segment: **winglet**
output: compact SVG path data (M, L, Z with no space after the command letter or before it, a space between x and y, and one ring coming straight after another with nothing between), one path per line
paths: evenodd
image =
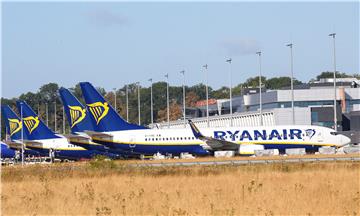
M200 131L196 126L191 120L188 120L190 126L193 133L195 137L196 138L200 138L204 137Z

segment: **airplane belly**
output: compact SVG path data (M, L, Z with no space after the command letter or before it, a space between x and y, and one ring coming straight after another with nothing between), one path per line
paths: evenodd
M268 149L277 149L281 152L285 152L285 149L292 148L304 148L308 151L317 151L320 146L312 145L294 144L267 144L263 146L265 147L263 148Z
M208 155L209 153L208 151L204 150L201 146L197 145L140 145L138 143L134 149L134 151L138 152L142 154L154 154L158 153L165 154L179 155L182 153L186 152L197 155Z

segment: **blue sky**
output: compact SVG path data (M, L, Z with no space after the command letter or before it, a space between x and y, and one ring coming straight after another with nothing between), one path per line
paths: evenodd
M258 59L254 52L262 50L263 75L269 77L289 75L289 48L284 45L291 41L294 45L294 69L295 77L303 81L308 81L322 71L333 70L332 51L332 41L328 34L335 31L337 35L337 66L340 71L352 74L359 73L359 2L324 2L320 3L306 2L295 3L279 2L229 2L225 3L207 2L142 3L118 2L103 3L97 2L83 2L79 3L65 2L52 3L48 2L31 3L17 2L5 2L2 6L2 91L4 97L14 97L29 91L36 92L41 85L51 82L55 82L64 87L71 87L81 81L89 81L108 90L121 87L125 84L140 81L142 86L149 86L148 78L153 78L154 82L165 80L164 74L169 73L170 85L182 85L181 70L186 70L187 85L193 85L205 81L201 65L208 64L209 84L216 89L229 84L228 77L229 65L224 61L231 56L233 60L231 69L234 85L258 74Z

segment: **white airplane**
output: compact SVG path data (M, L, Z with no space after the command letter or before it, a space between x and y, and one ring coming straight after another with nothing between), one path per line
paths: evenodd
M24 142L27 148L37 151L44 155L49 155L49 151L53 150L55 157L62 159L70 159L75 160L83 158L91 158L98 153L69 143L68 139L62 135L56 134L45 125L25 101L16 101L18 110L22 109L23 115L23 121L22 125L24 125L23 130L27 138Z
M93 130L93 126L89 115L85 107L80 102L69 90L62 87L59 90L59 92L71 131L71 135L66 135L70 143L84 148L88 150L92 150L100 153L110 158L120 158L120 155L126 155L118 150L111 149L103 145L92 142L90 137L83 131L88 130Z
M157 153L178 155L185 152L197 155L206 155L218 150L235 150L247 154L253 154L256 149L278 149L283 152L286 148L304 148L308 150L313 151L323 146L331 146L340 147L349 143L350 139L343 135L337 134L334 130L324 127L310 125L278 126L243 128L238 127L218 128L203 128L203 133L190 121L191 129L151 129L141 126L129 123L122 119L114 109L105 100L97 90L89 82L84 82L80 84L87 107L90 111L95 131L87 131L93 141L115 149L148 155ZM245 148L246 152L240 150Z

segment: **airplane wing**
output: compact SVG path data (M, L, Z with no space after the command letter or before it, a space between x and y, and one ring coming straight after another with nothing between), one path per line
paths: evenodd
M65 137L69 140L83 140L87 141L91 138L89 137L88 137L85 135L86 136L82 135L72 134L68 134L63 136Z
M111 135L106 133L91 131L85 130L84 132L90 136L92 138L98 138L107 139L111 139L114 137Z
M40 148L43 147L43 143L31 140L24 140L24 143L26 147L36 147Z
M27 144L43 144L41 142L30 140L24 140L24 143Z
M22 143L10 140L5 140L4 143L5 143L12 149L21 149L22 147Z
M235 143L227 141L222 139L218 139L210 137L204 136L191 120L187 120L189 121L189 124L195 137L205 142L211 150L237 150L239 149L239 145Z

